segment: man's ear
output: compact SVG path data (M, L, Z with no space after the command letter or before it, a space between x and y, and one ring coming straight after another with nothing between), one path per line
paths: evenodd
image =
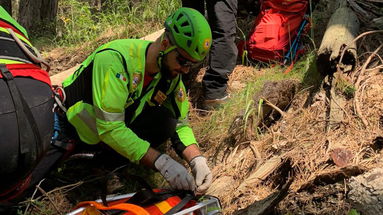
M166 35L165 34L161 42L161 50L165 50L170 46L170 42Z

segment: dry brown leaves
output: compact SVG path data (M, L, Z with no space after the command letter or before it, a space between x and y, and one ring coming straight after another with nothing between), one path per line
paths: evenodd
M383 75L382 71L383 65L381 51L378 46L360 56L360 64L354 72L348 75L355 85L356 91L353 99L348 100L343 108L344 116L343 120L332 125L330 130L326 131L326 111L328 100L323 90L316 94L310 106L304 108L304 104L310 93L306 91L299 92L291 107L280 121L275 124L259 139L235 144L221 163L216 164L213 170L214 176L214 181L209 193L220 197L226 214L230 214L249 205L255 201L264 198L278 188L278 184L275 184L275 177L271 176L262 181L253 181L244 189L238 190L241 184L245 183L248 177L252 173L266 160L276 155L282 155L286 159L290 159L293 169L292 174L294 181L291 187L291 193L279 206L280 211L297 213L304 211L314 214L325 214L329 213L344 214L350 207L345 198L347 179L354 174L360 174L360 171L368 170L382 165L382 152L373 149L373 143L375 139L383 136ZM334 163L330 156L332 151L341 148L352 154L352 158L346 167L358 169L344 171ZM243 83L248 73L233 75L230 81L231 89L235 89ZM317 179L323 176L332 177L336 181L322 182L325 184L316 184ZM304 189L309 183L311 187L309 191ZM208 149L208 154L212 155L212 151Z

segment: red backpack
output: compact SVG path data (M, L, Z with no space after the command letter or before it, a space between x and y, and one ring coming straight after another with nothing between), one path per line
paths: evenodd
M248 39L245 46L244 42L239 44L239 50L240 54L245 54L244 49L247 51L247 56L251 59L266 62L274 61L281 62L293 61L299 48L299 39L309 21L304 17L308 6L308 0L263 0L261 3L261 11L256 19L253 27L249 34Z

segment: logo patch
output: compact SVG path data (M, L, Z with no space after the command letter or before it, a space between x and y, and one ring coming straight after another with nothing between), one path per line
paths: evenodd
M142 75L139 73L134 73L133 76L132 80L132 84L133 88L136 88L140 83L142 79Z
M153 98L153 99L157 104L161 106L166 99L167 98L166 94L159 90L158 90L154 97Z
M180 88L177 93L176 97L178 101L183 102L185 99L186 98L186 94L183 88Z
M116 76L117 78L125 82L126 81L127 81L126 77L119 73L117 73Z
M208 50L210 46L211 42L210 39L205 39L203 44L203 48L206 50Z

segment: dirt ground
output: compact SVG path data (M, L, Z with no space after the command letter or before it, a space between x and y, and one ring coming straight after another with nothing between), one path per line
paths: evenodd
M248 207L252 203L263 199L280 188L291 177L293 181L287 196L276 209L280 214L345 214L352 208L347 201L347 183L350 178L369 170L382 165L381 139L383 134L383 107L382 103L383 95L383 88L380 84L383 80L383 72L373 72L369 74L368 84L364 89L361 107L363 115L368 119L369 125L365 127L358 116L354 113L353 100L348 100L345 105L342 114L344 118L340 121L332 123L330 127L326 132L326 99L325 92L321 90L314 94L313 103L304 106L311 92L304 90L299 91L294 98L290 108L285 112L283 117L270 127L262 138L256 139L244 139L229 146L223 159L216 163L214 170L214 181L209 193L219 196L227 214L231 214L239 209ZM268 176L263 181L251 176L258 167L275 157L281 158L281 164ZM352 157L346 159L347 164L343 166L338 166L332 157L332 152L340 149L347 150ZM215 155L213 148L207 152ZM229 131L223 139L230 135Z

